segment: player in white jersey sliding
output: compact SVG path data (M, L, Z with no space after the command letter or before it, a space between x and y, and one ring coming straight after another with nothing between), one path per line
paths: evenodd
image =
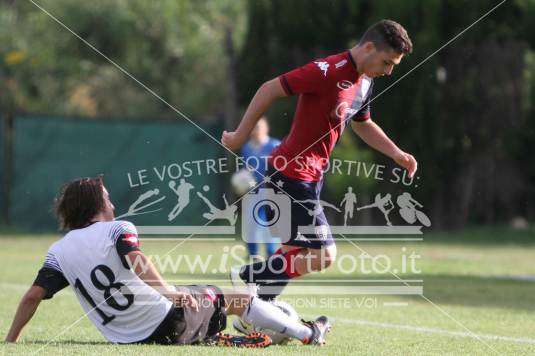
M218 287L209 285L181 286L171 286L163 279L150 261L140 250L136 230L133 224L125 221L114 221L114 209L101 178L81 178L66 184L62 189L56 201L56 212L62 228L70 231L50 247L44 263L33 284L21 299L5 342L17 342L22 330L32 317L43 299L50 299L56 293L68 285L72 287L79 302L89 318L107 340L114 343L151 343L175 345L211 342L227 346L264 347L270 344L268 336L256 333L245 336L232 336L220 333L226 327L226 315L237 315L247 322L263 329L270 329L300 340L305 344L323 345L330 323L324 315L311 322L301 323L293 320L273 304L245 294L233 293L223 293Z

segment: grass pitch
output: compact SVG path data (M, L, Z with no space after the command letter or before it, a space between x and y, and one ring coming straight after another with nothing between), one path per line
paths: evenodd
M347 257L324 273L306 277L300 285L320 285L325 292L338 294L308 293L304 295L285 293L284 299L294 304L301 316L311 318L322 313L333 318L333 329L324 348L302 346L295 341L285 346L273 346L263 350L245 350L200 346L176 347L154 346L121 346L108 344L85 316L72 291L68 288L60 292L51 300L43 301L30 324L25 328L21 342L15 345L0 344L0 354L126 354L154 355L165 354L280 354L363 355L412 355L505 354L510 355L535 354L535 231L515 232L500 228L482 228L458 233L426 234L423 242L338 242L339 256L357 256L366 251L370 256L385 255L392 261L391 270L401 271L403 255L413 252L421 256L416 263L419 272L397 273L402 279L422 281L424 295L371 295L343 292L344 286L354 285L351 280L367 285L379 282L364 283L363 280L395 279L390 273L365 274L358 270L351 270L353 260ZM177 284L209 282L220 285L228 285L225 269L236 262L231 258L221 261L221 255L228 251L242 257L243 249L232 249L236 242L178 241L154 241L143 239L142 248L146 254L160 257L180 243L168 256L175 263L174 270L168 265L163 277ZM0 237L3 246L0 252L3 267L0 271L0 330L4 338L20 298L34 279L49 246L59 235L4 235ZM178 255L202 257L206 262L205 270L189 273L186 262L177 263Z

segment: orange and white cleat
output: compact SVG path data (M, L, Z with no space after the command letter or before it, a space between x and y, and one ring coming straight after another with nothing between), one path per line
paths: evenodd
M217 334L215 342L219 346L234 347L247 348L263 348L267 347L272 344L272 340L269 336L258 332L254 332L247 335L233 335L221 333Z

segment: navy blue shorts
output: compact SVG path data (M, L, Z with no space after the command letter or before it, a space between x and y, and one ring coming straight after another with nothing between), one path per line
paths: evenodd
M330 245L334 243L328 222L321 206L320 194L324 180L317 182L305 182L292 179L285 176L270 166L266 173L266 177L271 177L271 183L264 183L264 188L270 188L274 189L276 193L285 194L291 199L291 234L288 242L282 242L283 245L287 245L318 249ZM281 187L277 184L282 182Z

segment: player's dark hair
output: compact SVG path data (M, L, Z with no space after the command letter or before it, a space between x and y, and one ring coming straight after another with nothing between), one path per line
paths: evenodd
M360 44L367 42L373 42L379 50L390 48L398 52L398 53L407 54L411 53L413 47L412 42L406 30L398 23L394 21L385 19L380 21L369 27L360 40Z
M89 225L92 218L105 209L105 201L103 197L103 182L102 177L86 177L66 183L61 189L55 200L54 210L60 224L60 229L69 230L82 228Z

